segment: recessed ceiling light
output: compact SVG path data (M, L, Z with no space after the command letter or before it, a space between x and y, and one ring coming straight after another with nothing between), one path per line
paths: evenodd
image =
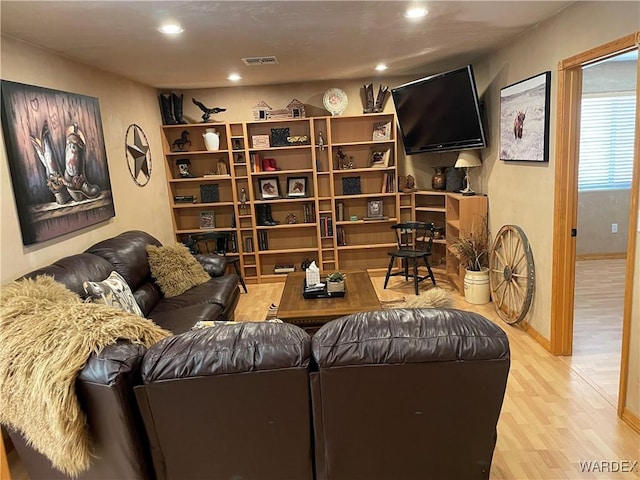
M379 71L383 71L387 69L388 67L384 64L378 64L375 68L375 70Z
M404 14L405 18L412 19L420 18L425 16L429 13L428 12L427 10L421 7L415 7L407 10Z
M231 81L237 81L241 80L242 77L238 74L236 73L232 73L226 78Z
M176 24L165 24L165 25L160 26L159 31L165 34L177 34L183 32L184 30L180 25Z

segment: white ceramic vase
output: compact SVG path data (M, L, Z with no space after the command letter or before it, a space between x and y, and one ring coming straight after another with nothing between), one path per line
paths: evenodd
M473 304L484 304L489 303L490 299L489 270L488 268L484 268L480 271L473 271L467 270L464 279L464 294L466 302Z
M215 151L219 150L219 145L220 141L219 134L215 128L207 128L203 135L205 146L207 151Z

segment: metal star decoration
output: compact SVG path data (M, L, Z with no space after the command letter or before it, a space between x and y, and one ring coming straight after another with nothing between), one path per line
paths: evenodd
M127 161L130 173L134 182L139 186L143 187L149 182L151 174L151 154L146 136L141 128L135 124L131 124L128 128L126 134L125 142L127 153ZM142 173L142 180L138 180Z

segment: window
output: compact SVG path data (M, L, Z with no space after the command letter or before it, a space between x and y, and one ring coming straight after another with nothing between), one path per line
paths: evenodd
M578 181L578 190L582 191L630 188L632 175L634 146L635 116L636 96L630 92L621 94L587 95L582 97L581 110L580 146Z

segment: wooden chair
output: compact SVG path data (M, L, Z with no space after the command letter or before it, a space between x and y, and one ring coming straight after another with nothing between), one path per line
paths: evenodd
M184 239L182 243L184 243L194 255L213 253L225 257L226 261L226 265L232 265L245 292L248 293L248 291L239 267L239 256L227 256L229 246L229 242L231 238L231 233L227 232L216 231L199 234L190 235Z
M408 222L404 223L396 224L391 227L395 231L397 242L397 250L388 252L390 258L384 284L386 290L389 278L396 275L404 275L406 281L411 276L413 279L415 294L419 294L418 287L418 283L428 278L436 285L435 278L428 260L431 255L434 231L434 224L422 222ZM421 259L423 261L429 274L421 277L418 272L418 264ZM395 262L399 257L402 261L402 270L395 273L391 273ZM412 273L409 273L409 266L410 262L412 267Z

